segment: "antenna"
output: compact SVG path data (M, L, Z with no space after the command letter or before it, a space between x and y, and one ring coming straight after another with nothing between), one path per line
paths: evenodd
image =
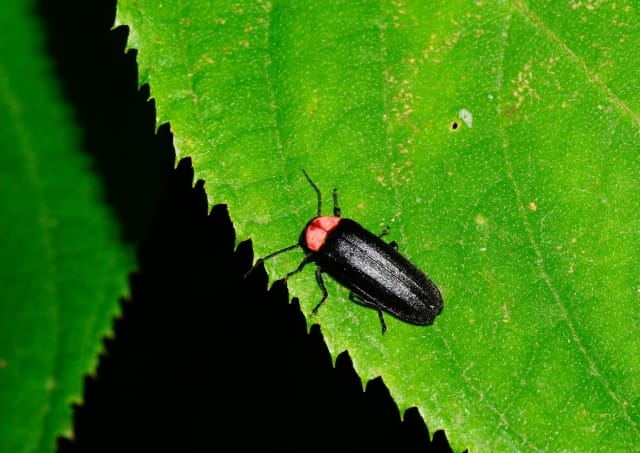
M316 185L311 179L307 173L303 168L302 171L304 175L314 190L316 192L318 201L317 202L317 212L316 217L322 216L321 215L321 205L322 207L321 193L319 189Z

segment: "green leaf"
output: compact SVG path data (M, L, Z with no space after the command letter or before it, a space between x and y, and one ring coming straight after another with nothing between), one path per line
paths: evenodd
M389 332L382 337L375 312L348 302L348 290L330 283L328 301L310 322L319 322L333 356L347 349L363 381L381 375L401 409L417 405L431 431L444 427L455 451L590 450L627 450L640 442L640 339L640 260L635 238L639 226L640 22L633 2L454 2L450 1L334 2L150 2L121 0L117 22L131 27L129 46L139 49L140 83L150 83L160 122L171 121L178 157L192 156L197 176L205 180L211 203L227 203L240 239L252 238L258 257L296 242L305 223L315 214L315 196L300 172L304 167L325 194L325 213L331 188L339 187L342 212L376 233L387 226L405 254L427 272L442 290L446 307L432 327L415 327L387 317ZM307 315L321 297L310 268L287 282ZM265 263L273 279L296 267L303 254L291 253Z
M2 416L0 427L0 452L51 452L55 447L55 438L63 432L68 434L71 423L71 401L79 402L84 376L95 368L102 338L110 331L111 321L118 308L118 300L126 292L126 276L133 263L131 251L122 244L110 213L105 207L100 188L100 181L93 172L88 157L80 151L79 133L68 106L64 103L45 50L42 28L35 18L33 1L2 2L0 9L0 26L3 30L0 42L0 210L0 285L2 292L0 307L0 405Z

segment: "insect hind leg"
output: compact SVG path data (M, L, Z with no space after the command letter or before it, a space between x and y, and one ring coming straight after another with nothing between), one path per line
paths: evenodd
M382 311L382 310L378 304L371 300L354 292L350 292L349 299L358 304L366 307L375 309L377 311L383 334L387 331L387 328Z

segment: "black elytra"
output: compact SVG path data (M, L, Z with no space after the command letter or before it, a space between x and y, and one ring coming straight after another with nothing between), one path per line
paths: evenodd
M301 271L306 265L312 262L316 264L316 279L323 294L322 298L312 311L313 316L329 296L321 274L326 273L351 291L350 299L361 305L377 310L384 334L387 329L382 312L384 311L405 322L417 325L427 325L432 323L443 307L443 302L440 292L433 282L418 268L398 252L396 244L384 242L381 238L386 232L379 235L375 235L351 219L342 218L338 202L337 189L333 190L334 208L334 216L321 216L322 203L321 192L303 169L303 174L316 192L318 200L316 216L307 223L300 236L299 243L274 252L259 260L256 265L260 262L300 246L307 254L297 268L286 275L285 280Z

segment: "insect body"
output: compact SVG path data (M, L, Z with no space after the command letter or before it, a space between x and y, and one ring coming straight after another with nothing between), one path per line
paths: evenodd
M318 195L318 214L307 224L302 233L298 244L275 252L266 257L261 261L295 248L299 245L307 254L298 267L287 275L286 279L299 272L312 261L316 264L316 278L324 296L312 311L314 315L328 297L322 274L326 273L351 291L350 298L355 302L377 310L384 334L386 327L381 311L385 311L406 322L419 325L431 324L444 305L438 289L426 275L399 253L395 243L388 244L381 239L385 232L377 236L367 230L355 221L341 217L337 199L337 189L333 191L334 205L334 216L321 216L321 195L318 188L303 170L305 176Z

